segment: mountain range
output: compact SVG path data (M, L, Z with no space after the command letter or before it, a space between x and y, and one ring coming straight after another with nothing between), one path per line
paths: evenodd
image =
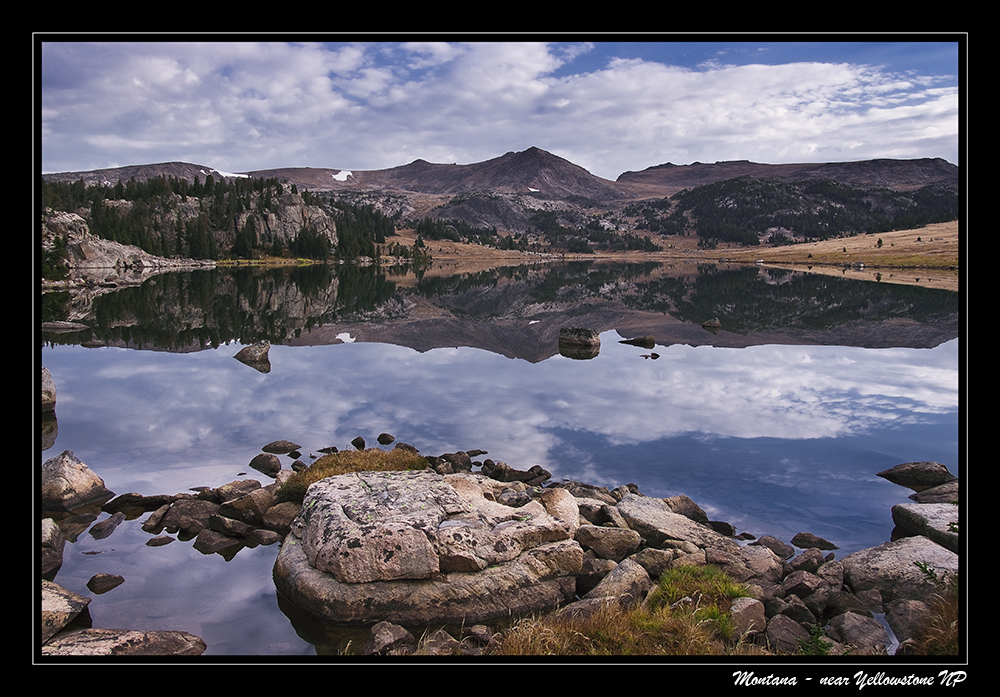
M309 167L273 168L231 174L197 164L178 162L137 165L88 171L42 174L43 181L92 185L145 180L159 176L178 179L248 177L274 180L312 193L327 192L336 198L367 204L398 221L415 222L427 218L514 233L541 229L540 214L552 225L581 229L601 218L597 230L636 231L635 220L644 218L647 231L671 234L685 224L680 215L701 205L700 220L707 232L695 227L698 234L736 242L771 228L795 234L787 213L828 219L849 203L853 219L843 224L860 232L877 224L892 230L901 211L922 206L934 216L955 219L960 182L959 167L939 158L866 160L849 162L766 164L743 160L681 165L667 163L636 171L625 171L614 181L596 176L584 168L538 147L533 147L472 164L434 163L419 159L401 166L377 170L350 170ZM733 233L707 222L706 208L758 206L763 196L769 209L752 222L746 214L740 225L749 229ZM713 198L691 197L680 206L678 195L738 180L746 186L704 192ZM843 229L815 232L827 223L807 222L808 234L842 234ZM878 209L878 221L858 218L857 207ZM667 225L665 199L672 199L675 217ZM922 213L911 219L917 224L938 221ZM630 215L631 222L619 222Z
M939 158L903 159L878 159L848 162L784 164L764 164L743 160L681 165L666 163L638 171L626 171L613 181L596 176L580 166L536 146L473 164L440 164L418 159L408 164L386 169L353 171L329 168L299 167L265 169L229 174L202 165L179 162L136 165L86 171L43 174L44 181L75 182L81 180L86 184L126 182L133 177L138 181L160 176L181 178L243 176L272 178L313 191L383 190L436 195L454 195L476 191L533 194L556 198L581 197L604 203L670 196L682 190L739 177L787 180L827 179L862 188L880 187L903 192L932 184L958 188L959 167Z

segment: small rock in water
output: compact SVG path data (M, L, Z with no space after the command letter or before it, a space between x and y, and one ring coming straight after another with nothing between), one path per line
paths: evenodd
M270 345L269 341L261 341L246 347L237 353L234 357L241 362L257 370L262 373L270 373L270 364L268 356Z
M587 328L573 327L567 327L561 329L559 333L559 342L573 345L592 346L600 346L600 334L595 330Z
M103 539L109 536L125 518L124 513L118 512L109 518L94 525L90 530L90 534L96 539Z
M833 550L840 549L836 545L826 540L811 533L801 532L791 538L791 543L797 547L804 549L815 548L823 550Z
M101 594L111 590L124 582L124 578L120 576L106 573L97 573L87 582L87 587L96 594Z
M262 452L277 454L283 454L298 450L301 446L299 444L286 440L276 440L269 443L262 448Z
M281 463L275 455L268 453L263 453L254 457L249 464L250 467L268 475L275 475L281 468Z

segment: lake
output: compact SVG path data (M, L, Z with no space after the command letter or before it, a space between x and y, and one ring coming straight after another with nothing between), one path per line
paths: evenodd
M260 270L222 269L156 276L137 288L106 289L85 298L47 292L42 302L42 320L77 320L88 328L68 333L43 332L39 360L52 374L57 388L56 423L47 427L39 463L70 449L116 493L172 494L246 478L272 481L247 465L265 443L283 438L301 444L304 461L328 445L344 449L359 434L372 446L383 431L429 455L478 448L520 470L539 464L559 479L612 487L632 483L649 496L688 495L715 520L728 521L740 531L788 540L798 532L812 532L839 545L838 557L888 541L892 530L890 508L913 492L876 477L877 472L910 460L937 460L961 477L959 298L957 293L744 266L592 263L528 266L454 276L350 266ZM188 540L147 548L142 517L124 522L111 536L98 541L82 529L67 547L55 582L88 597L95 627L187 630L208 642L207 655L307 656L335 651L284 610L270 577L278 545L245 548L230 558L199 553ZM602 343L596 355L583 358L558 350L558 330L567 325L598 329ZM241 347L261 338L271 341L268 366L258 370L233 358ZM85 583L98 572L122 575L126 582L106 594L93 595ZM622 340L653 336L654 345L622 344ZM701 326L718 317L722 330Z

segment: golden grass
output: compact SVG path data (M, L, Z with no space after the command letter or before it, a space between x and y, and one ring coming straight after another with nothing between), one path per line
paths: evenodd
M747 590L727 577L721 570L711 566L695 567L691 566L667 571L644 604L629 609L609 604L584 617L557 613L546 616L523 618L490 647L489 655L628 656L749 656L772 655L768 649L733 634L729 610L733 598L748 595Z
M960 611L958 589L954 586L942 594L933 596L930 601L931 617L915 638L912 653L917 655L938 656L947 655L952 656L960 654Z
M301 503L309 485L327 477L343 474L364 471L401 471L427 468L427 459L412 450L398 447L391 450L383 450L376 448L332 453L319 458L309 468L291 475L277 493L278 500Z

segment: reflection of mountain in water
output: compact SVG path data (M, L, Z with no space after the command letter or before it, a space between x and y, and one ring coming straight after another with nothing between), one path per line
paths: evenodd
M70 334L43 334L47 340L61 343L108 344L175 351L196 350L234 341L244 343L266 338L273 343L322 345L339 342L346 332L355 340L405 345L420 351L446 346L471 346L535 362L556 354L559 328L581 325L602 331L615 330L624 337L652 335L660 346L678 343L737 347L768 343L932 347L958 336L958 298L951 292L752 267L710 265L679 271L658 263L618 264L580 262L555 267L520 266L449 277L388 276L376 268L350 265L268 269L222 269L161 275L137 288L121 289L79 306L66 294L46 294L43 321L72 320L88 327ZM721 320L722 330L712 334L700 325L713 317Z

